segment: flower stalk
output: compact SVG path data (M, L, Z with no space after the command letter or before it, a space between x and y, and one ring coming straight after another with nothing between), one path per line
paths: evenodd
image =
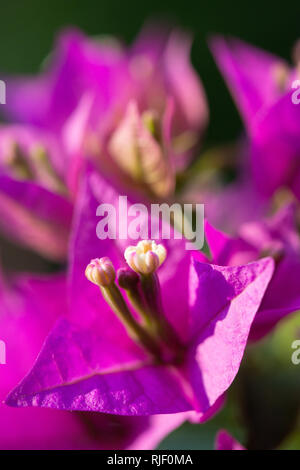
M139 324L133 316L126 303L119 289L115 283L116 274L113 266L109 258L105 257L104 258L92 260L87 267L85 273L87 278L93 283L99 286L101 292L105 300L116 315L125 327L128 334L135 342L139 344L155 358L156 362L160 360L160 347L143 326ZM135 282L132 279L132 284Z

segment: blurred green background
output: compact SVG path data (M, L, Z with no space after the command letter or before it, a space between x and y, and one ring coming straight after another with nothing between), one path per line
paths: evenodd
M218 33L233 35L273 52L289 60L292 46L299 35L299 2L280 2L261 0L226 2L222 0L197 1L159 0L144 1L54 0L23 0L6 2L0 1L0 73L36 73L45 57L51 50L56 32L69 25L76 25L91 35L108 34L118 36L128 43L132 41L146 20L160 18L168 20L191 31L195 38L192 53L192 60L203 81L208 98L211 116L205 146L232 141L242 130L242 124L228 92L209 52L206 41L209 34ZM244 443L253 448L300 448L299 404L300 400L300 365L296 366L291 363L291 342L299 336L300 318L298 314L289 320L258 346L250 347L234 385L231 389L225 409L211 421L203 425L186 424L167 438L161 445L161 449L191 449L212 448L216 432L221 427L225 427ZM14 270L26 265L26 251L21 257L13 246L15 255ZM36 266L41 267L38 259Z

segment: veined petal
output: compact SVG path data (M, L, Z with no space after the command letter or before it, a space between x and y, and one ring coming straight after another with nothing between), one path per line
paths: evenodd
M148 365L145 360L137 361L135 357L127 356L121 345L112 345L100 336L73 326L67 320L62 320L57 325L47 339L36 363L32 370L18 387L10 393L7 399L7 404L11 406L36 406L69 410L92 411L123 415L145 415L188 411L191 407L186 398L179 382L165 366L160 367Z
M226 266L234 266L256 260L265 252L269 252L275 256L277 251L279 255L272 278L261 303L259 310L254 320L249 336L250 340L258 340L264 336L282 319L287 315L294 312L300 308L299 286L297 280L300 274L299 242L295 217L295 208L293 203L281 208L272 218L257 222L251 222L241 225L239 231L239 237L232 238L211 226L207 221L205 225L205 234L212 256L212 263Z
M300 292L298 279L300 275L300 257L293 254L288 254L281 260L277 266L269 286L264 297L258 313L255 318L250 334L250 340L256 340L260 339L272 330L277 323L289 314L300 310Z
M178 426L187 418L187 414L164 415L145 417L124 417L98 413L70 412L38 408L28 408L18 409L7 406L2 402L10 389L16 385L32 365L49 330L58 317L66 312L66 281L64 275L47 276L34 278L23 274L7 286L2 278L0 284L0 322L1 338L5 341L7 348L7 363L0 366L0 419L2 425L0 429L0 448L5 450L16 449L124 449L153 449L165 435Z
M190 278L191 292L191 330L194 347L191 346L189 366L190 380L194 389L196 406L203 412L212 405L226 390L231 384L237 374L247 341L250 329L274 270L274 261L270 258L266 258L244 266L232 267L225 267L203 264L195 260L192 264Z

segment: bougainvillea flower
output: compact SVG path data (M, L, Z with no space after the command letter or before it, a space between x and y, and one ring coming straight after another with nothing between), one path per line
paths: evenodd
M153 197L162 197L170 195L174 187L174 170L184 168L203 133L208 117L206 101L202 86L189 61L190 39L186 34L178 31L171 33L155 28L146 28L131 48L122 52L122 71L116 69L116 87L112 79L105 88L112 88L111 95L107 109L103 110L101 104L104 84L97 92L86 91L63 127L63 141L68 153L83 154L100 167L102 173L112 175L124 185L138 186L140 191L144 188ZM155 175L154 184L151 178Z
M215 446L216 450L246 450L242 445L231 436L228 432L224 430L220 430L217 435L216 437Z
M287 186L293 190L299 199L300 194L299 188L300 112L300 108L294 100L293 95L299 92L293 88L298 73L296 68L289 67L283 60L273 55L234 39L227 40L221 37L216 37L211 42L212 50L216 60L230 88L243 117L250 139L251 170L256 184L261 193L267 196L271 196L278 187Z
M108 151L109 155L130 180L131 186L133 181L140 192L145 187L148 198L154 197L165 198L174 192L175 186L175 170L173 158L174 154L171 148L171 120L174 107L170 104L162 117L161 124L158 123L153 114L149 113L143 115L139 112L138 107L136 102L130 102L128 106L123 120L113 133L109 142ZM118 180L121 181L125 179L124 177Z
M63 261L66 256L73 209L66 182L67 178L67 160L65 159L55 138L47 133L25 126L11 126L0 126L0 221L1 228L7 235L52 259Z
M0 212L2 225L8 234L48 257L58 260L65 260L73 204L82 171L88 159L92 159L95 167L103 174L109 174L126 194L130 189L139 193L140 198L153 199L165 199L173 193L175 185L175 171L178 166L182 167L183 163L192 151L207 122L207 106L201 83L189 60L191 39L185 33L178 31L171 32L156 28L146 28L132 47L126 48L116 41L87 39L80 31L70 30L62 33L58 40L49 66L40 76L33 78L7 78L7 105L3 111L20 124L0 128L1 179L0 184Z
M73 205L76 199L76 190L86 163L83 153L73 155L66 153L59 141L54 135L30 126L9 125L0 127L0 210L1 228L7 235L37 251L47 257L63 262L66 257L73 211ZM158 196L165 199L174 188L175 175L169 152L170 137L169 112L163 119L163 127L160 143L144 125L134 102L129 104L128 111L120 126L113 134L110 144L111 152L118 164L110 167L116 183L126 193L135 191L141 198L141 192L145 200ZM95 163L99 171L106 171L110 165L108 156L104 167ZM135 180L135 186L131 185ZM128 178L126 172L132 179Z
M114 239L106 238L100 240L96 233L96 211L100 202L110 203L118 215L118 194L96 174L90 174L82 190L73 237L70 279L70 304L69 315L57 323L48 337L32 370L7 398L7 404L14 406L37 406L70 410L93 411L124 415L144 415L174 413L196 410L200 416L210 412L211 407L217 405L237 374L252 323L273 272L274 264L272 258L265 258L251 264L235 267L224 267L207 264L190 257L190 252L185 250L185 241L171 236L161 242L140 241L138 245L129 247L131 240L127 237ZM138 240L144 234L150 219L144 212L139 219ZM120 289L115 282L117 276Z
M247 223L241 226L237 237L233 238L217 230L207 222L205 232L211 255L211 261L216 264L228 266L232 266L250 262L258 259L267 254L274 257L275 263L275 270L271 281L267 289L258 312L253 323L250 335L251 339L258 339L266 334L283 318L288 314L294 312L300 308L300 290L297 280L300 273L300 243L297 231L295 206L291 204L280 209L273 217L262 222Z
M39 126L62 133L64 126L87 96L92 98L93 130L95 135L86 135L86 141L98 140L98 145L116 125L122 116L128 104L132 99L137 101L140 111L154 111L159 117L164 112L168 99L174 100L174 115L172 137L176 138L176 147L180 153L195 144L207 123L207 105L201 83L189 60L191 41L186 33L154 27L146 27L131 48L126 48L116 40L92 40L85 37L81 32L74 30L65 31L59 37L49 66L39 77L29 78L7 79L8 86L7 111L12 117L20 122Z
M33 278L24 275L7 285L1 278L0 293L0 337L6 346L6 363L0 365L0 449L122 449L126 448L137 449L152 449L170 432L184 421L188 417L185 413L171 416L164 415L145 417L126 417L89 413L71 413L57 410L37 409L16 409L6 406L3 401L9 390L19 382L32 365L41 347L45 337L58 317L66 308L66 285L64 277L60 275L42 278Z

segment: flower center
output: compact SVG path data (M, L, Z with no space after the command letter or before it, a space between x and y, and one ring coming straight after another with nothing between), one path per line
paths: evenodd
M129 267L125 268L120 268L116 274L113 264L107 257L92 260L87 267L85 273L88 280L99 286L103 296L113 311L124 325L130 337L148 352L156 362L168 362L176 363L182 359L184 348L176 332L166 317L163 307L160 284L156 271L166 258L166 249L161 245L149 240L142 240L135 246L131 246L126 249L124 255ZM116 277L120 288L126 292L127 302L125 300L122 293L115 282Z

